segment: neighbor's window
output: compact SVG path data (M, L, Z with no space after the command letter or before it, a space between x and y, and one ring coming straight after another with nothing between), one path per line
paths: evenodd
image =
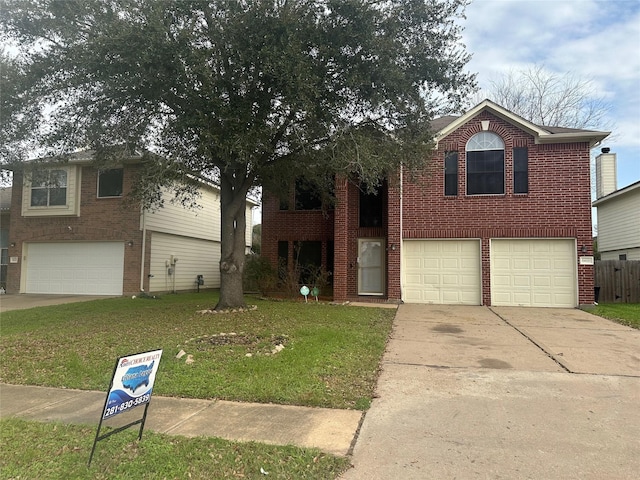
M101 170L98 175L98 198L113 197L120 197L123 193L123 168L116 168L118 169Z
M445 152L445 168L444 187L446 196L458 196L458 152L453 151Z
M514 172L514 194L521 194L528 193L528 149L524 147L513 148Z
M33 207L56 206L62 206L66 205L67 189L67 172L64 170L45 170L33 173L31 181L31 198L30 205Z
M466 150L466 165L467 195L505 194L504 169L504 143L499 136L491 132L480 132L472 137L467 143Z

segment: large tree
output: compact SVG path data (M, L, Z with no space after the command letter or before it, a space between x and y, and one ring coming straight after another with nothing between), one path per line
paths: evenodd
M609 123L606 117L610 109L610 104L596 87L593 79L570 72L553 72L540 63L526 68L511 70L491 80L487 90L489 98L509 110L536 124L543 126L557 126L575 128L602 128Z
M2 151L14 153L37 144L46 155L62 155L82 147L96 150L96 161L105 161L111 146L155 152L137 191L146 206L158 198L159 187L173 187L183 194L187 179L204 177L218 181L221 192L222 222L221 291L217 309L243 305L242 274L244 258L245 197L256 184L273 189L299 171L311 176L333 174L356 175L373 186L380 177L404 164L412 168L424 163L431 136L428 126L433 114L455 109L474 87L475 77L464 70L469 57L460 43L459 21L468 0L1 0L0 34L14 46L8 75L2 77Z

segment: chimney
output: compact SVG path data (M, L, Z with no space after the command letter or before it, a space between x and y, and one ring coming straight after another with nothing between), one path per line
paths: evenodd
M600 153L596 158L596 200L616 191L617 187L616 157L616 153L610 153L610 148L602 148Z

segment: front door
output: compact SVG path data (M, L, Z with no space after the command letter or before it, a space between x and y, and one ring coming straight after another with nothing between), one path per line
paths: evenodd
M384 295L385 273L385 239L358 239L358 295Z

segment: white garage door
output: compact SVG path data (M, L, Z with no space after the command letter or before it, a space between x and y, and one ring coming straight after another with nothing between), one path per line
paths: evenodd
M404 240L403 245L403 301L411 303L459 304L481 305L480 240Z
M493 239L491 243L491 291L492 305L501 306L566 307L575 307L577 303L577 293L575 241L571 239L533 239L513 240Z
M27 244L26 253L26 293L96 295L122 295L123 291L124 248L124 242L67 242L63 243L33 243Z

